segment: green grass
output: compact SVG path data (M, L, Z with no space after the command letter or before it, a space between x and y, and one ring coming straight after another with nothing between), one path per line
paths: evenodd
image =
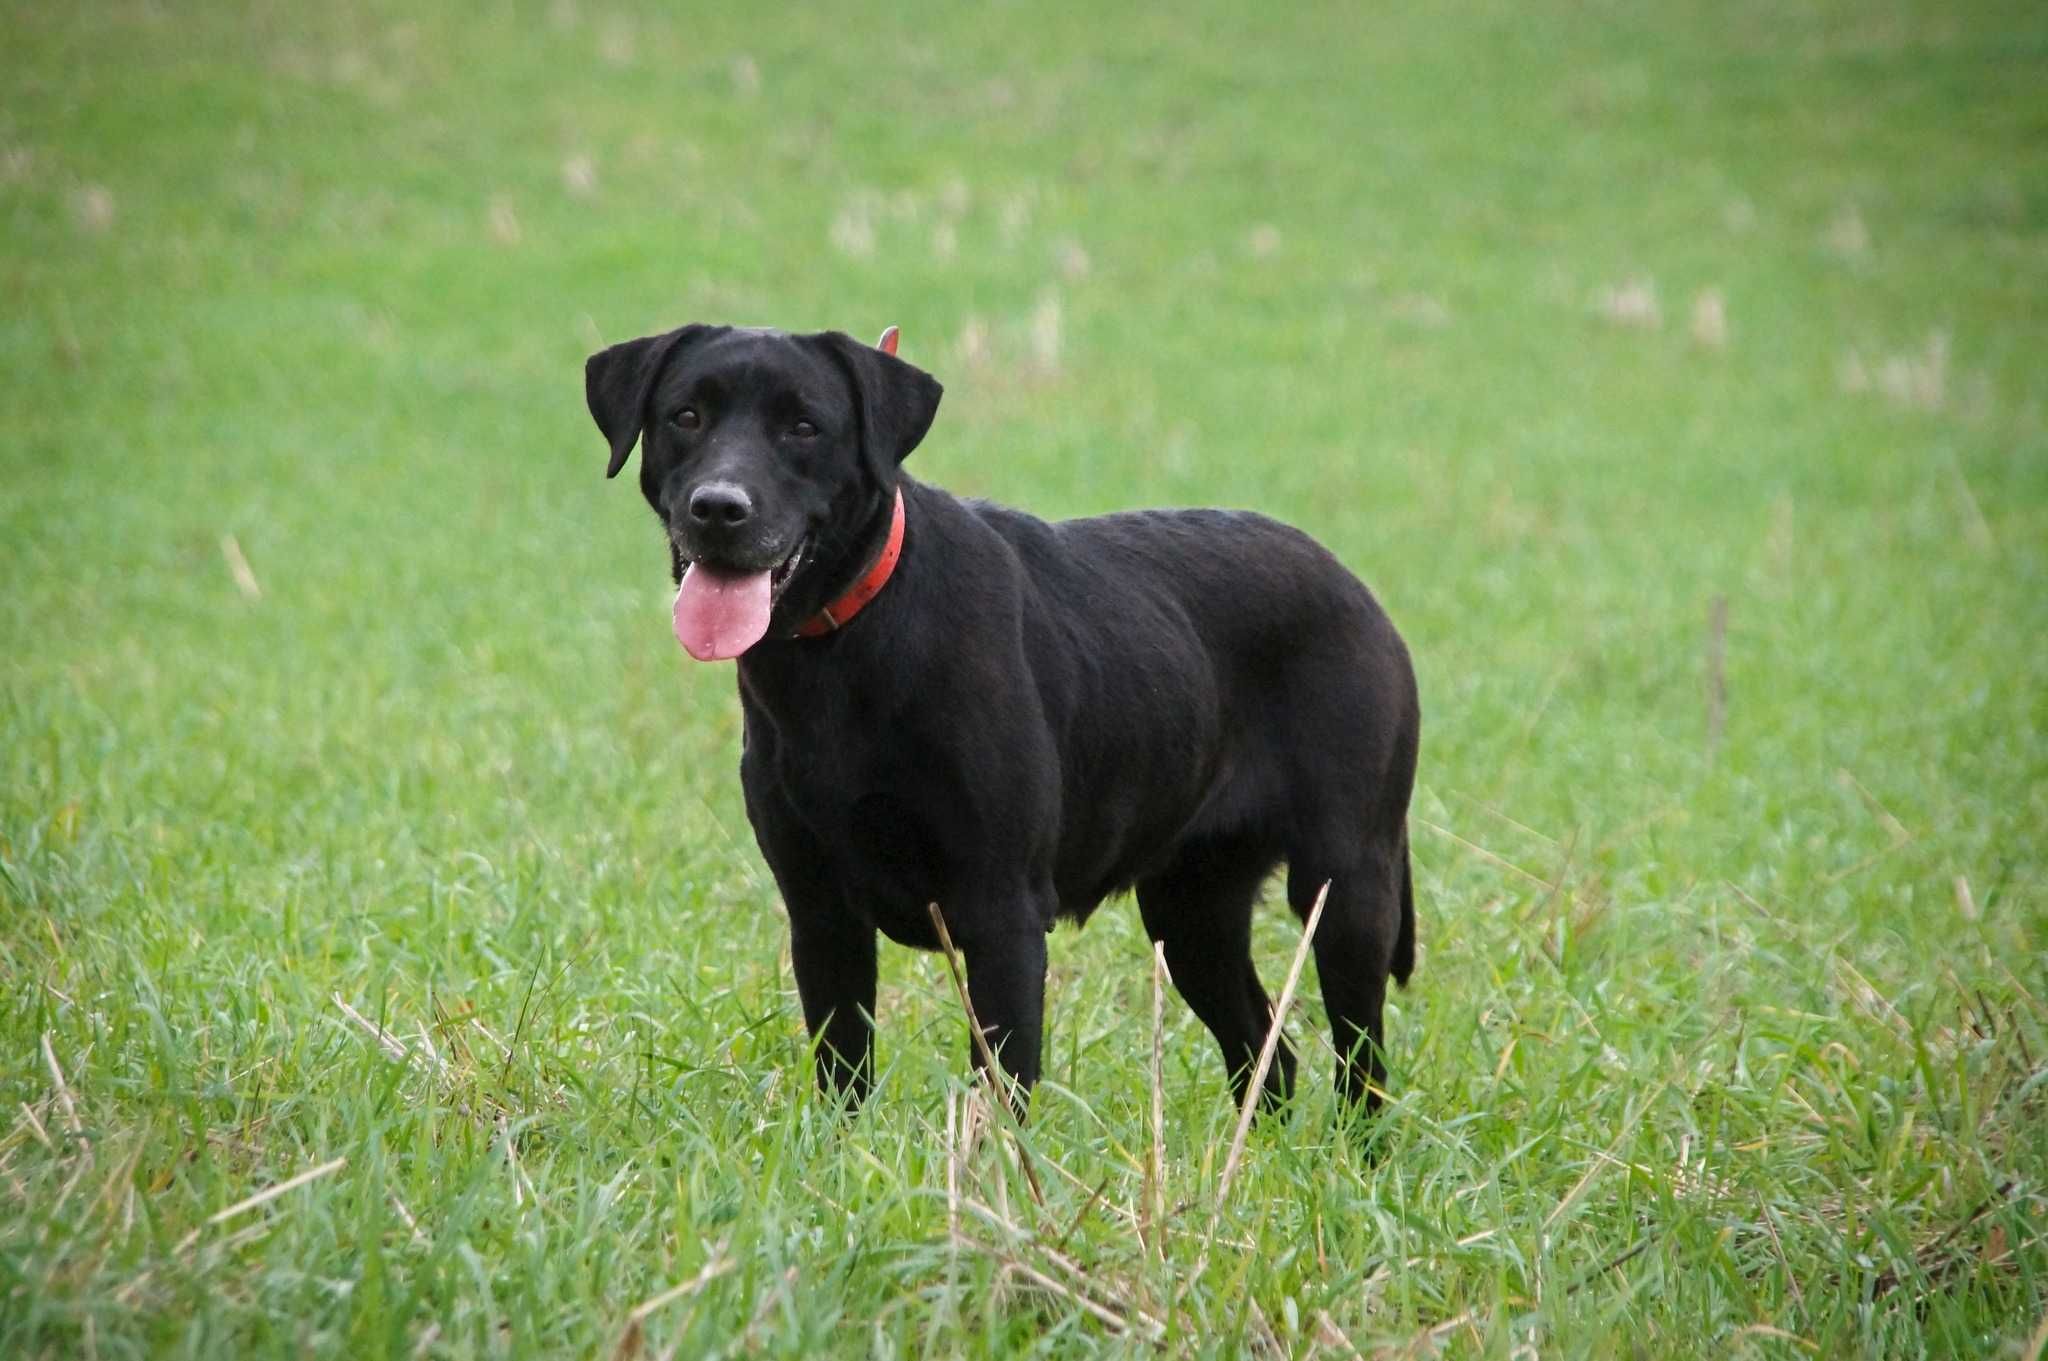
M1341 6L807 8L768 18L578 0L475 7L5 3L0 97L0 1355L1092 1355L1157 1351L1021 1277L1060 1248L1105 1305L1162 1319L1175 1356L2024 1355L2048 1288L2048 18L2038 3ZM744 825L730 672L688 663L667 634L664 551L582 410L580 360L597 344L694 318L905 332L905 351L949 386L920 475L1056 516L1167 502L1252 505L1312 530L1378 589L1416 650L1427 721L1414 833L1424 953L1391 1018L1395 1094L1372 1157L1336 1129L1312 969L1290 1027L1309 1061L1297 1107L1256 1130L1204 1251L1232 1117L1214 1047L1176 998L1165 1012L1165 1224L1142 1246L1150 1094L1148 949L1128 904L1054 937L1047 1075L1025 1136L1049 1202L1037 1213L999 1137L960 1147L964 1033L941 961L885 951L878 1094L849 1122L813 1099L777 899ZM1708 618L1726 600L1725 729L1708 735ZM949 1223L948 1164L1019 1228ZM1256 940L1276 988L1296 935L1274 902ZM341 1158L340 1168L214 1223L244 1198ZM711 1269L635 1325L635 1307Z

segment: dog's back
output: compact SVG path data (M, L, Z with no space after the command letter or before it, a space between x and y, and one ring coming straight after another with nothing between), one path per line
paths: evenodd
M1073 732L1064 755L1082 769L1109 764L1103 756L1157 732L1207 755L1201 798L1180 817L1180 836L1255 834L1276 841L1292 841L1320 815L1301 803L1321 805L1340 790L1357 830L1398 831L1408 801L1419 717L1412 666L1400 637L1368 588L1316 541L1301 531L1257 513L1205 509L1136 511L1048 523L1005 507L963 503L1016 552L1028 583L1026 655L1057 723ZM1107 783L1126 786L1144 772L1104 770Z

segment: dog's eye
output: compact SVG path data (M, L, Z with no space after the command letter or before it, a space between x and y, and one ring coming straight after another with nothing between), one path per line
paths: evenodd
M799 420L792 428L792 433L799 438L808 439L815 437L818 433L817 427L810 420Z
M693 408L686 407L679 410L670 418L672 423L681 430L693 431L699 428L701 424L701 418L698 412Z

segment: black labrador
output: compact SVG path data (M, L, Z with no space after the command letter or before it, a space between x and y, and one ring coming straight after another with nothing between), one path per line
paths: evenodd
M1388 976L1406 982L1415 957L1415 924L1406 822L1419 742L1419 701L1405 644L1368 589L1308 535L1251 512L1146 510L1055 523L920 484L898 469L932 424L943 389L930 374L849 336L693 325L609 347L586 362L587 401L618 473L639 441L641 488L667 531L676 580L676 636L699 659L735 657L744 718L742 779L748 816L789 911L795 976L823 1087L859 1101L871 1084L878 931L906 946L935 949L934 902L965 959L971 1003L1001 1066L1027 1089L1039 1076L1048 931L1060 916L1083 920L1104 898L1129 887L1181 993L1219 1043L1241 1102L1271 1018L1249 949L1251 910L1263 881L1285 860L1290 906L1304 918L1325 882L1329 897L1313 946L1345 1098L1377 1106L1384 1080L1382 1010ZM1292 1092L1296 1061L1283 1041L1260 1096L1271 1104Z

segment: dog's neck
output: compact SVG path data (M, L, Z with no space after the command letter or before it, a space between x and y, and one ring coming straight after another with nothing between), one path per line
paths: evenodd
M780 640L799 641L827 636L845 624L880 592L877 584L858 603L847 609L849 593L866 583L886 555L890 556L889 571L883 578L885 584L896 565L892 544L899 553L902 541L899 517L903 516L905 484L879 490L860 518L859 527L846 537L844 550L818 565L818 579L826 584L812 596L814 602L796 624L773 635Z
M888 523L880 543L864 557L855 558L865 564L849 585L798 627L797 637L818 638L839 630L872 601L888 583L898 563L905 535L906 510L901 488L896 488L888 497Z

